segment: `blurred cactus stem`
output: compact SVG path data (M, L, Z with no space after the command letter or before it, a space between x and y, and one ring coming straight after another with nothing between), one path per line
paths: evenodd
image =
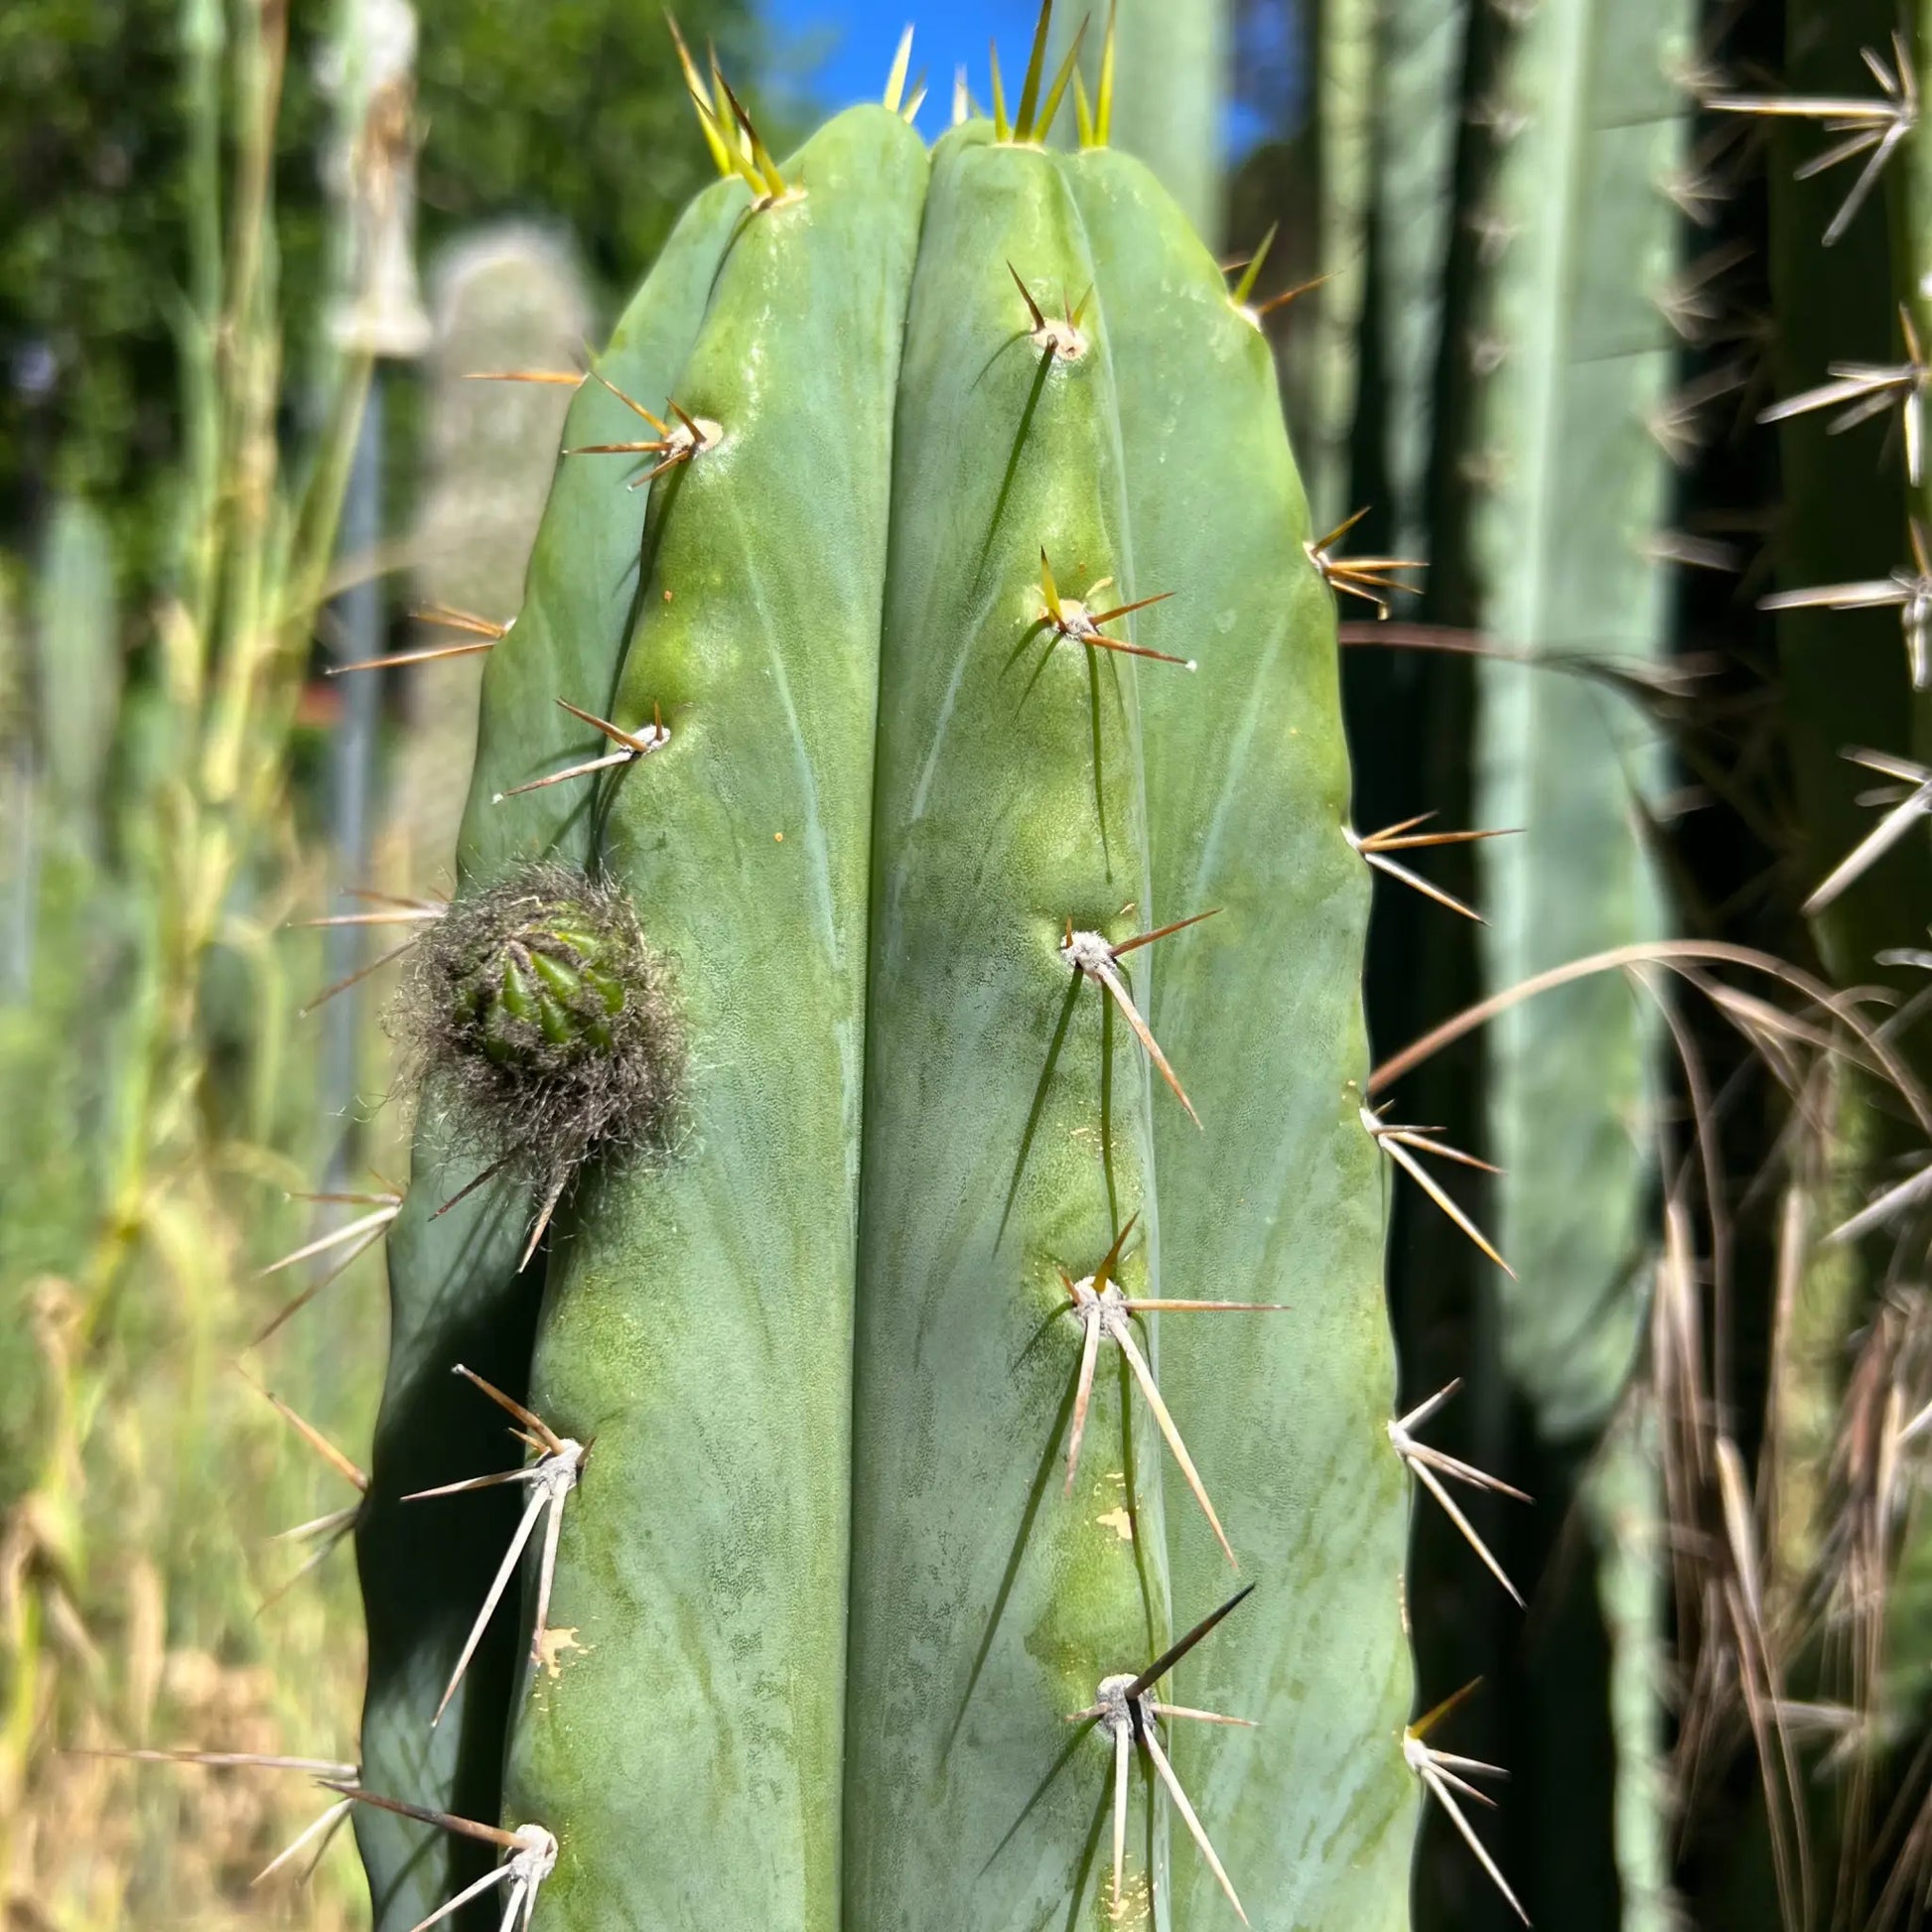
M1145 162L1210 246L1218 246L1224 219L1224 171L1231 24L1227 0L1121 0L1117 14L1112 135L1115 146ZM1100 36L1090 33L1097 62Z
M1674 394L1681 344L1694 327L1692 304L1678 297L1683 216L1665 190L1685 166L1697 8L1688 0L1581 0L1518 17L1488 112L1496 156L1487 205L1479 207L1482 370L1466 471L1480 481L1471 522L1484 630L1505 645L1549 658L1592 652L1643 662L1665 654L1673 590L1663 537L1673 474L1697 434ZM1547 1445L1594 1454L1578 1481L1598 1551L1598 1601L1611 1644L1611 1720L1617 1743L1611 1849L1626 1930L1662 1928L1671 1912L1662 1747L1660 1497L1652 1427L1636 1409L1651 1246L1657 1012L1647 989L1603 976L1506 1011L1489 1035L1490 1155L1501 1165L1499 1242L1518 1274L1498 1281L1503 1360ZM1523 832L1483 846L1485 977L1493 990L1512 988L1555 964L1658 935L1663 911L1640 830L1659 776L1658 750L1643 716L1593 680L1494 662L1480 667L1477 819ZM1550 1728L1536 1746L1557 1784L1569 1776L1565 1734ZM1543 1917L1572 1876L1556 1852L1545 1858Z
M103 517L79 497L64 496L56 501L45 532L34 593L33 681L38 742L51 819L90 855L99 850L103 802L122 681L112 545Z
M474 377L503 371L566 373L577 366L591 322L581 270L559 239L527 224L505 223L477 232L453 246L438 263L432 284L435 334L428 374L424 490L415 532L413 585L419 609L467 614L499 624L514 618L573 391L564 384L481 381ZM396 815L408 844L407 877L418 883L446 882L453 876L456 843L474 759L483 668L480 654L419 663L408 672L407 733L401 753ZM449 627L423 621L411 647L429 649L453 641Z
M1320 0L1316 46L1321 286L1313 295L1318 304L1313 366L1315 443L1303 460L1316 528L1331 529L1354 507L1348 500L1351 432L1358 404L1361 333L1367 293L1368 243L1372 209L1379 9L1376 0Z
M324 168L336 201L337 298L328 322L332 344L347 355L370 357L373 369L343 511L341 542L349 583L336 604L341 662L365 660L379 653L385 603L373 563L385 531L382 492L384 422L381 361L418 357L430 344L431 324L420 297L415 263L416 15L406 0L344 0L322 77L337 106L336 138ZM340 888L356 888L367 872L381 699L381 679L371 675L348 680L331 750L331 809ZM327 1013L323 1102L326 1113L349 1118L355 1105L361 1033L359 988L353 985L364 936L356 926L331 929L328 966L331 983L351 982Z

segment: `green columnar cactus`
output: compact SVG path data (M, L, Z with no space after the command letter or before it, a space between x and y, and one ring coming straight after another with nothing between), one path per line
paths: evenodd
M1676 66L1689 57L1693 12L1682 0L1547 10L1524 28L1511 54L1498 112L1512 116L1485 218L1499 236L1485 319L1493 349L1474 455L1485 483L1475 532L1489 629L1500 641L1547 656L1584 652L1641 661L1661 654L1668 632L1670 575L1658 541L1669 508L1670 402L1678 344L1668 319L1682 218L1658 186L1680 161L1689 109ZM1652 1017L1611 979L1554 993L1497 1020L1488 1039L1503 1247L1519 1277L1505 1284L1504 1358L1554 1441L1598 1427L1622 1390L1635 1351L1648 1184L1654 1170L1643 1125ZM1633 816L1656 758L1639 718L1589 680L1484 665L1477 814L1487 826L1522 828L1481 848L1487 971L1494 987L1512 987L1543 968L1655 934L1660 914ZM1587 895L1557 889L1579 876L1592 881ZM1583 499L1600 504L1599 516L1573 513Z
M1212 905L1226 909L1157 964L1151 1018L1209 1127L1198 1133L1171 1107L1154 1117L1164 1278L1173 1296L1279 1295L1292 1308L1235 1333L1227 1322L1176 1320L1163 1336L1168 1383L1204 1466L1253 1467L1253 1484L1226 1499L1227 1531L1246 1569L1297 1583L1234 1644L1206 1648L1194 1680L1205 1703L1262 1720L1262 1729L1230 1738L1188 1730L1179 1741L1191 1789L1228 1792L1251 1875L1281 1901L1279 1924L1406 1925L1402 1878L1414 1833L1414 1785L1391 1759L1367 1754L1306 1686L1350 1683L1386 1727L1411 1695L1409 1658L1388 1640L1387 1598L1405 1555L1400 1462L1381 1448L1394 1367L1381 1303L1379 1156L1360 1118L1365 1047L1357 983L1370 878L1346 839L1348 761L1335 732L1337 664L1326 648L1330 599L1309 562L1310 512L1281 433L1271 356L1253 320L1225 304L1205 252L1138 166L1097 150L1074 173L1111 333L1138 584L1173 594L1142 621L1144 642L1199 658L1195 676L1141 679L1154 902L1162 917ZM1181 1507L1171 1520L1175 1601L1188 1607L1210 1596L1221 1558L1199 1512ZM1323 1573L1315 1553L1349 1521L1364 1531L1353 1562ZM1197 1867L1176 1891L1182 1907L1212 1923ZM1253 1204L1297 1194L1297 1212L1256 1216ZM1229 1033L1230 1013L1258 1022Z
M1381 10L1375 66L1378 102L1375 124L1374 210L1378 312L1369 321L1380 332L1380 361L1385 383L1386 461L1396 550L1411 554L1423 540L1446 308L1445 280L1455 214L1454 179L1469 18L1467 0L1393 0Z
M1379 1282L1383 1182L1366 1126L1359 973L1368 881L1348 835L1332 625L1264 342L1182 217L1140 164L1096 146L1054 154L1044 26L1017 100L925 147L889 103L841 114L780 168L728 92L691 80L725 182L691 210L574 409L567 446L627 437L564 460L517 622L491 652L456 921L518 902L489 957L569 969L554 1030L585 1051L584 989L616 945L581 902L614 890L633 907L677 1091L661 1129L573 1164L542 1258L517 1271L558 1190L457 1065L467 1029L497 1075L519 1060L463 994L431 1047L412 1185L390 1249L397 1335L359 1542L372 1628L362 1778L362 1828L381 1928L410 1926L469 1882L552 1932L666 1922L877 1932L1061 1926L1405 1927L1416 1793L1402 1582L1406 1479L1386 1432L1394 1373ZM1251 1583L1256 1594L1170 1671L1172 1639ZM492 1475L524 1505L492 1513L486 1496L401 1497ZM528 1606L487 1611L527 1544ZM489 1395L514 1415L537 1459L517 1468ZM425 1810L494 1831L436 1835ZM1205 1705L1253 1732L1192 1722Z
M1860 797L1873 776L1842 756L1848 749L1926 758L1895 608L1832 609L1831 587L1853 580L1881 582L1909 557L1910 516L1926 514L1923 479L1913 487L1898 427L1922 408L1923 377L1900 320L1902 306L1923 345L1926 316L1913 235L1926 232L1922 215L1886 221L1885 208L1924 207L1922 130L1870 176L1870 150L1820 174L1807 164L1832 146L1818 110L1850 89L1882 108L1885 96L1860 56L1866 49L1892 71L1894 14L1866 3L1825 8L1806 0L1787 15L1788 63L1775 95L1720 95L1714 105L1756 117L1776 107L1769 167L1777 400L1764 415L1777 424L1784 508L1779 534L1779 592L1772 596L1785 731L1791 744L1799 855L1816 948L1842 983L1889 977L1877 961L1887 947L1921 943L1932 879L1924 839L1906 836L1881 854L1866 842L1874 826ZM1884 1254L1817 1238L1858 1211L1903 1146L1862 1073L1851 1067L1832 1089L1837 1143L1799 1171L1805 1249L1775 1400L1782 1451L1772 1577L1800 1588L1829 1546L1831 1443L1849 1366L1843 1336L1860 1325ZM1886 433L1842 419L1877 409ZM1879 458L1870 439L1890 434L1891 444ZM1840 373L1864 368L1870 384Z
M1770 192L1779 398L1763 419L1779 423L1783 508L1775 636L1813 938L1842 984L1900 983L1900 968L1922 945L1932 881L1919 789L1932 762L1922 613L1932 489L1925 453L1932 151L1922 116L1928 48L1926 10L1794 0L1785 17L1787 64L1775 93L1720 96L1713 105L1772 121ZM1791 1181L1795 1261L1788 1335L1773 1392L1781 1457L1767 1592L1823 1605L1822 1638L1790 1663L1800 1697L1850 1702L1866 1721L1815 1781L1832 1806L1811 1828L1837 1862L1839 1899L1877 1892L1874 1923L1891 1919L1906 1888L1902 1866L1885 1873L1886 1849L1871 1821L1918 1802L1928 1711L1925 1688L1927 1532L1923 1507L1898 1508L1877 1540L1875 1582L1853 1533L1864 1503L1864 1416L1873 1382L1909 1379L1916 1291L1900 1282L1899 1255L1919 1250L1923 1211L1902 1201L1886 1208L1899 1159L1922 1160L1916 1136L1896 1122L1864 1069L1850 1065L1827 1099L1836 1133ZM1874 818L1866 795L1874 770L1903 784ZM1857 100L1858 139L1838 133L1848 93ZM1906 1049L1922 1073L1923 1050L1905 1031ZM1873 1238L1857 1242L1827 1233L1856 1227Z
M1217 247L1223 218L1224 113L1230 58L1230 9L1224 0L1193 0L1186 6L1168 5L1166 0L1120 0L1108 17L1119 22L1113 138L1122 150L1146 162L1197 232Z
M430 1724L515 1518L483 1498L464 1505L403 1505L404 1494L506 1465L517 1452L490 1408L450 1373L459 1360L512 1391L525 1387L538 1281L518 1271L539 1190L522 1166L478 1184L489 1162L452 1126L435 1073L423 1098L410 1188L389 1243L392 1323L389 1364L358 1543L368 1622L369 1678L362 1732L366 1785L476 1819L495 1816L518 1649L506 1626L479 1655L439 1725ZM485 670L482 735L459 858L466 890L481 888L539 856L582 865L592 854L591 810L581 785L544 786L521 795L511 811L492 803L497 792L541 778L584 744L585 729L554 701L560 696L600 713L611 703L639 589L637 563L645 503L590 463L561 465L532 558L512 650L491 651ZM665 392L683 365L747 194L721 181L688 209L599 362L610 381L633 395ZM357 1823L379 1926L406 1927L443 1903L487 1856L472 1844L386 1813L364 1812ZM566 446L622 433L635 420L606 388L588 383L575 398L565 429Z
M1345 500L1350 479L1350 443L1360 396L1360 335L1367 296L1369 234L1373 219L1373 170L1378 9L1370 0L1319 0L1316 97L1321 210L1320 261L1323 283L1313 298L1319 303L1313 412L1316 446L1305 464L1317 522L1323 531L1337 525L1353 506Z
M1475 465L1482 483L1472 533L1486 630L1504 644L1548 657L1580 652L1646 661L1667 650L1672 589L1661 543L1681 426L1671 415L1679 342L1674 308L1683 219L1666 191L1683 170L1691 104L1683 88L1697 18L1690 0L1611 1L1536 10L1511 36L1488 112L1498 148L1491 197L1479 216L1490 239ZM1655 1164L1649 1121L1656 1016L1635 988L1611 975L1565 988L1502 1014L1488 1035L1490 1153L1506 1172L1497 1184L1499 1244L1517 1273L1499 1279L1502 1358L1547 1444L1587 1448L1625 1394L1642 1351ZM1639 716L1589 680L1488 663L1481 667L1476 811L1484 825L1521 830L1483 846L1485 975L1493 989L1511 988L1562 962L1656 936L1662 914L1637 824L1657 756ZM1652 1430L1626 1417L1603 1443L1581 1491L1599 1554L1599 1601L1612 1649L1612 1720L1618 1748L1612 1845L1625 1928L1660 1926L1670 1911L1658 1662L1663 1559ZM1574 1727L1552 1723L1535 1747L1550 1786L1569 1786L1562 1755ZM1553 1898L1574 1874L1552 1866Z

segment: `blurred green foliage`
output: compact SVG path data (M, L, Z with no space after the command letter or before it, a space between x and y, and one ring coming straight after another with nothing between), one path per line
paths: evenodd
M107 511L134 581L148 580L165 560L170 472L180 452L175 342L188 272L188 120L179 55L180 0L10 0L0 11L0 533L34 522L49 489L79 493ZM674 211L709 179L710 163L695 132L668 37L654 11L620 0L423 0L418 107L425 138L419 173L424 247L483 217L516 211L568 228L602 292L629 284L655 254ZM303 368L322 310L324 194L317 160L331 120L315 58L334 9L316 4L292 9L291 51L278 138L278 238L291 369ZM715 37L735 72L756 67L749 0L705 0L682 10L694 38Z

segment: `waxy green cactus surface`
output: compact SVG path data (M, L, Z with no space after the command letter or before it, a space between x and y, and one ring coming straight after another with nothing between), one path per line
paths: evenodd
M490 1842L370 1805L358 1817L381 1927L400 1932L488 1874L479 1910L551 1932L656 1925L855 1932L1127 1926L1403 1929L1418 1789L1403 1747L1412 1690L1402 1594L1407 1479L1386 1433L1395 1376L1380 1285L1384 1178L1363 1109L1359 969L1369 882L1349 835L1332 622L1262 333L1150 173L1123 155L1042 145L1058 89L1036 60L1015 100L925 146L890 102L845 113L775 165L735 103L692 76L729 177L692 207L573 406L565 454L517 621L490 653L458 904L545 879L559 903L520 925L491 999L579 1041L609 954L571 909L568 867L626 897L662 981L678 1100L648 1149L587 1155L554 1190L540 1162L495 1166L458 1064L427 1067L414 1176L389 1252L396 1337L359 1544L371 1620L364 1791L524 1836ZM1251 1596L1167 1668L1173 1640L1252 1584ZM459 1673L514 1532L526 1552ZM482 1493L400 1498L496 1473Z

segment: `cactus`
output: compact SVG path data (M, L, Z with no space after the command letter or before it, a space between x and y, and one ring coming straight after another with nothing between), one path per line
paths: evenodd
M1769 187L1778 398L1759 420L1777 425L1784 497L1772 610L1808 918L1815 948L1845 984L1891 983L1920 956L1932 884L1923 820L1931 746L1922 609L1928 492L1924 438L1928 181L1922 107L1927 19L1921 7L1902 17L1860 2L1829 8L1798 0L1785 12L1786 69L1770 92L1717 94L1711 106L1771 124ZM1815 1780L1829 1802L1766 1785L1771 1840L1785 1834L1834 1875L1839 1914L1870 1906L1873 1924L1901 1923L1926 1824L1921 1779L1928 1725L1923 1587L1929 1545L1923 1503L1898 1500L1889 1467L1924 1432L1909 1419L1925 1399L1924 1299L1902 1254L1923 1249L1923 1214L1897 1184L1898 1162L1923 1163L1923 1136L1895 1120L1868 1069L1851 1065L1823 1093L1829 1132L1794 1172L1786 1197L1788 1304L1773 1384L1775 1511L1765 1586L1774 1615L1786 1600L1819 1606L1785 1663L1801 1695L1857 1714L1846 1747ZM1875 819L1864 794L1874 770L1898 784ZM1878 1822L1911 1814L1911 1843L1895 1854ZM1879 1444L1886 1466L1864 1466Z
M1455 0L1405 0L1378 13L1373 295L1355 433L1359 501L1387 488L1390 547L1429 554L1428 619L1474 626L1487 656L1655 658L1667 650L1673 610L1658 537L1669 506L1669 400L1678 349L1669 323L1681 219L1665 191L1681 173L1690 104L1682 85L1696 10L1690 3L1472 9ZM1644 722L1610 689L1574 672L1479 660L1471 811L1480 825L1481 977L1499 998L1481 1100L1493 1153L1496 1248L1459 1214L1476 1251L1516 1268L1482 1272L1496 1304L1476 1318L1471 1429L1483 1461L1506 1453L1508 1412L1482 1354L1493 1347L1543 1441L1518 1456L1515 1472L1559 1521L1575 1496L1592 1533L1597 1606L1548 1608L1531 1703L1510 1739L1530 1792L1511 1823L1532 1857L1521 1880L1531 1916L1649 1927L1669 1905L1662 1751L1660 1502L1648 1426L1634 1418L1605 1433L1641 1362L1654 1153L1649 1122L1655 1019L1616 977L1597 977L1516 1006L1509 992L1548 967L1656 935L1662 917L1636 826L1657 757ZM1351 667L1351 700L1366 721L1363 788L1391 819L1463 805L1462 676L1442 663L1389 664L1379 652ZM1457 998L1456 971L1435 930L1413 935L1414 907L1389 907L1374 1018L1400 1036ZM1512 1621L1485 1647L1477 1616L1463 1614L1425 1648L1425 1672L1514 1669L1529 1650ZM1456 1298L1437 1262L1400 1271L1409 1368L1424 1367ZM1439 1077L1431 1089L1405 1088L1401 1110L1456 1125L1472 1107L1468 1081ZM1534 1586L1543 1553L1513 1517L1507 1563L1484 1557L1511 1594ZM1384 1127L1382 1142L1416 1180L1424 1142ZM1404 844L1438 841L1398 824L1393 846L1366 841L1372 864ZM1609 1683L1602 1676L1598 1616L1613 1637ZM1430 884L1439 904L1472 909Z
M1483 218L1495 236L1483 327L1492 366L1480 401L1475 457L1485 483L1471 532L1490 635L1547 657L1583 651L1642 662L1665 652L1673 607L1662 534L1670 501L1682 216L1665 190L1684 170L1691 103L1684 86L1697 21L1689 0L1545 9L1524 21L1507 44L1491 116L1498 161ZM1611 976L1562 989L1501 1016L1489 1036L1488 1095L1501 1246L1517 1274L1499 1279L1502 1358L1547 1444L1596 1451L1580 1478L1551 1456L1531 1485L1543 1494L1574 1479L1597 1555L1598 1607L1610 1642L1609 1715L1616 1751L1610 1847L1626 1932L1668 1923L1670 1863L1665 1822L1661 1504L1653 1426L1639 1413L1609 1423L1641 1360L1648 1293L1657 1016L1640 989ZM1476 816L1520 833L1482 847L1485 972L1492 987L1514 987L1551 965L1658 936L1663 916L1639 827L1659 759L1646 723L1615 693L1581 677L1486 663L1480 670ZM1554 1713L1535 1747L1551 1786L1573 1791L1601 1747ZM1550 1856L1542 1915L1571 1890L1583 1852L1572 1842Z
M502 386L468 379L476 372L538 368L570 359L588 331L581 270L552 237L523 223L497 223L474 233L446 252L433 279L437 339L430 362L423 496L416 521L423 558L413 577L430 619L461 612L500 623L514 615L547 484L547 460L556 447L568 395L551 385ZM413 876L426 881L445 878L452 867L476 737L480 679L474 662L426 660L410 671L408 739L400 757L398 817L407 829ZM421 639L420 649L449 642L440 630Z
M840 115L780 165L720 77L686 69L723 181L693 205L575 403L519 617L489 653L457 903L422 946L408 1024L426 1061L412 1182L391 1236L392 1355L358 1540L371 1643L357 1823L380 1927L402 1927L486 1890L506 1926L709 1921L815 1929L1137 1924L1404 1927L1416 1804L1439 1759L1414 1733L1401 1583L1407 1482L1387 1430L1394 1367L1381 1295L1382 1180L1365 1098L1359 971L1369 879L1348 815L1330 608L1260 331L1151 174L1106 146L1112 102L1101 87L1077 153L1043 146L1067 79L1046 65L1047 6L1019 88L927 150L889 100ZM627 1151L531 1101L528 1081L609 1058L601 1018L620 995L669 1102ZM528 1548L528 1604L505 1600Z
M1379 93L1375 130L1374 232L1380 312L1369 324L1379 329L1391 519L1397 549L1415 548L1427 526L1428 474L1437 417L1438 364L1444 331L1445 273L1452 238L1456 146L1469 18L1465 0L1400 0L1382 10L1375 64Z
M1113 140L1118 147L1146 163L1199 234L1218 247L1223 216L1224 112L1230 52L1230 10L1225 0L1197 0L1178 8L1156 0L1110 0L1108 22L1117 27Z
M1321 194L1320 287L1315 335L1312 413L1315 447L1309 455L1310 493L1325 530L1353 507L1347 502L1353 424L1362 399L1360 342L1367 292L1369 236L1374 222L1373 162L1379 11L1365 0L1320 0L1316 45L1319 171Z

